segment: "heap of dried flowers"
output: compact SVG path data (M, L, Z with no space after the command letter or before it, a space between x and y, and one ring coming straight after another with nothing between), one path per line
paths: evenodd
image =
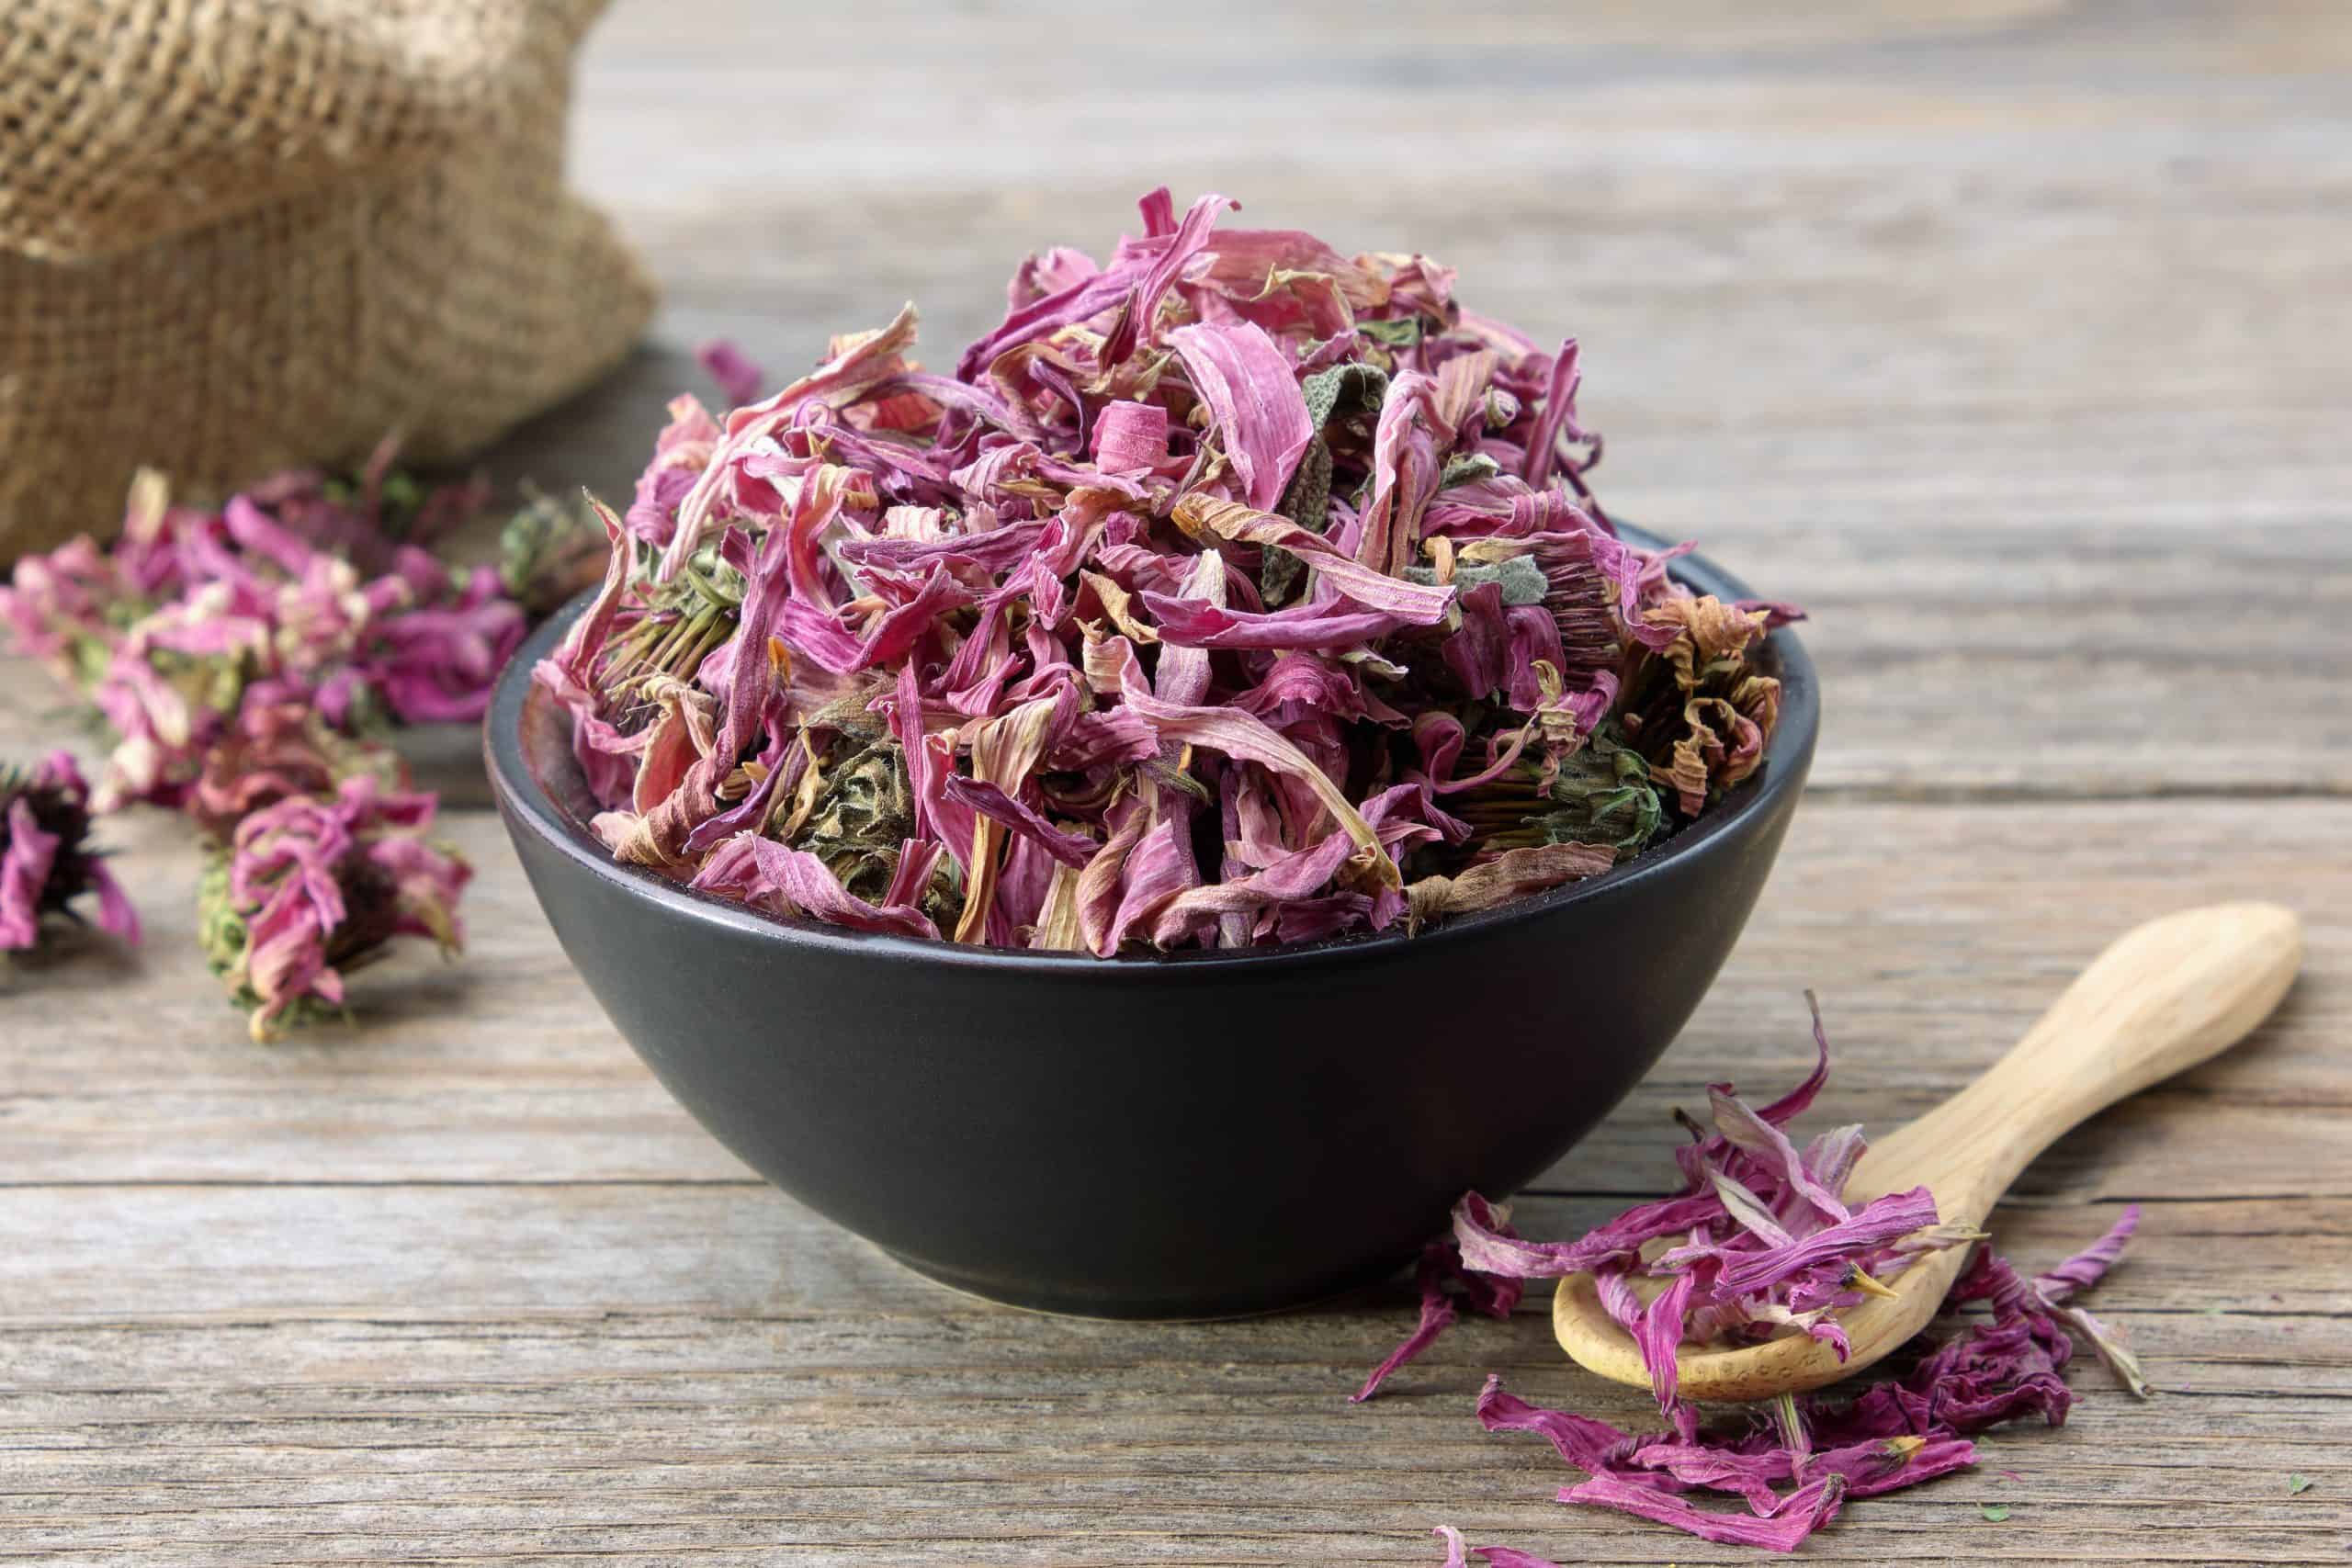
M17 562L0 605L18 650L42 659L103 716L111 741L93 807L104 811L142 802L181 810L205 833L211 863L200 892L199 928L207 955L261 1038L341 1003L341 974L374 956L395 935L426 935L450 952L459 942L454 906L468 874L461 860L420 837L435 812L432 795L411 792L384 736L394 725L479 719L494 676L528 628L526 605L556 603L580 577L582 530L561 509L538 501L508 525L503 567L454 574L426 547L479 511L486 497L479 484L423 489L391 468L389 446L351 482L298 470L249 488L216 511L172 504L160 475L134 481L120 537L103 549L86 536ZM109 884L96 882L109 917L130 913ZM102 875L85 857L66 861L77 875Z
M1517 1305L1525 1280L1592 1272L1600 1300L1639 1346L1668 1430L1643 1437L1581 1415L1528 1405L1489 1378L1476 1412L1487 1429L1539 1432L1588 1480L1560 1492L1558 1500L1630 1513L1716 1541L1792 1551L1851 1500L1902 1489L1974 1462L1973 1433L2032 1415L2061 1424L2074 1398L2061 1374L2079 1332L2136 1396L2151 1393L2134 1357L2110 1330L2071 1300L2105 1276L2138 1224L2134 1206L2093 1247L2045 1274L2027 1279L1988 1249L1975 1254L1943 1303L1949 1335L1903 1376L1883 1376L1852 1399L1781 1396L1766 1418L1708 1430L1677 1393L1677 1347L1747 1343L1794 1331L1847 1348L1836 1312L1857 1305L1929 1251L1982 1241L1981 1232L1939 1224L1932 1196L1922 1187L1849 1208L1840 1195L1866 1145L1859 1125L1830 1130L1798 1148L1784 1130L1826 1084L1829 1049L1815 1010L1816 1067L1803 1084L1768 1106L1749 1107L1726 1083L1710 1086L1713 1131L1682 1118L1692 1140L1675 1152L1686 1179L1681 1193L1633 1208L1571 1244L1521 1238L1498 1206L1471 1192L1455 1207L1453 1235L1430 1245L1420 1266L1421 1321L1353 1397L1362 1402L1454 1322L1458 1303L1503 1318ZM1477 1549L1497 1568L1551 1568L1540 1559L1505 1548ZM1701 1510L1690 1493L1727 1495L1747 1505L1747 1514ZM1444 1529L1450 1568L1464 1563L1459 1535ZM1962 1310L1981 1302L1989 1315L1962 1320ZM1655 1290L1645 1302L1633 1282L1644 1277Z
M1577 421L1577 344L1553 351L1456 303L1453 272L1419 254L1344 255L1303 231L1216 229L1226 198L1206 196L1180 217L1163 188L1105 263L1057 247L1020 265L1003 321L940 375L914 364L912 307L883 329L837 339L821 367L720 419L680 397L624 516L605 513L613 548L604 588L537 676L571 713L602 837L618 858L763 907L877 931L1110 955L1125 948L1298 942L1476 910L1602 870L1690 821L1759 766L1780 697L1755 654L1785 609L1696 596L1616 533L1584 479L1600 442ZM760 385L755 369L723 355L711 367L740 392Z
M115 736L96 793L101 810L137 801L176 807L186 803L211 747L231 731L244 704L304 703L345 735L367 735L390 724L477 720L486 706L491 680L526 630L526 617L491 567L457 578L423 547L386 536L382 498L354 506L315 475L292 473L233 497L218 512L170 505L162 477L146 473L134 482L120 538L104 551L85 535L48 554L20 559L0 603L20 650L43 659L97 706ZM419 520L446 518L458 510L451 491L437 491L416 508Z

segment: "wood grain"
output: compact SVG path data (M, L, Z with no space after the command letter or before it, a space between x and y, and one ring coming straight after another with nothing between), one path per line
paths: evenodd
M1012 259L1041 242L1103 246L1148 184L1239 196L1249 221L1316 227L1343 244L1437 249L1483 309L1583 341L1611 503L1812 609L1827 719L1814 785L1758 915L1719 984L1652 1078L1519 1202L1530 1231L1566 1235L1671 1181L1665 1114L1722 1076L1770 1087L1808 1062L1799 989L1821 991L1841 1067L1817 1113L1891 1127L1991 1062L2107 937L2154 911L2217 898L2279 898L2310 923L2305 977L2245 1048L2097 1118L2031 1167L1994 1224L2021 1262L2055 1258L2142 1201L2143 1236L2099 1299L2166 1393L2138 1405L2087 1366L2066 1427L1994 1433L1977 1471L1854 1510L1807 1550L1825 1562L2344 1563L2352 1532L2352 706L2341 697L2352 615L2352 21L2338 6L1945 0L1899 7L1692 0L1630 8L1193 6L1134 24L1061 0L969 7L621 3L588 50L572 158L669 289L658 335L616 380L519 433L484 460L493 476L624 490L698 338L727 333L779 370L916 297L934 359L987 324ZM670 1103L584 996L513 865L459 735L422 738L452 837L480 866L465 962L407 956L355 978L363 1024L251 1047L186 942L195 870L183 829L153 816L107 825L153 935L135 958L93 938L0 971L0 1560L137 1568L292 1563L1434 1564L1430 1524L1589 1563L1732 1562L1744 1554L1547 1501L1566 1476L1542 1444L1483 1435L1468 1406L1489 1370L1531 1397L1638 1421L1639 1397L1580 1375L1552 1348L1540 1290L1511 1322L1466 1325L1365 1408L1342 1397L1413 1315L1402 1282L1317 1311L1238 1325L1143 1326L1032 1318L932 1286L753 1179ZM42 679L0 664L0 755L71 733Z

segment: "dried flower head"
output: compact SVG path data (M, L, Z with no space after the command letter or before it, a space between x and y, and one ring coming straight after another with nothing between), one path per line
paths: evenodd
M345 735L383 724L475 720L486 707L491 680L526 631L526 616L489 567L456 576L419 546L481 505L479 485L423 490L388 469L385 451L357 480L340 484L302 470L254 485L216 512L170 505L162 478L148 472L134 481L120 537L104 551L86 537L17 562L0 607L19 650L41 658L93 703L116 735L96 796L101 811L134 801L185 806L206 767L206 751L235 729L248 692L264 703L305 702Z
M97 926L130 943L139 941L140 925L133 908L89 841L91 817L89 791L72 756L61 750L28 770L0 767L0 951L26 951L39 945L45 921L51 918L81 919L72 905L85 893L97 897Z
M213 840L228 844L243 818L292 796L334 796L344 779L366 774L389 790L403 784L403 768L387 747L345 737L332 728L311 703L272 699L266 691L249 691L232 718L202 756L201 770L184 802L185 814Z
M536 621L596 583L604 572L606 555L605 535L593 509L583 502L572 505L526 489L527 498L501 531L499 577L503 592Z
M341 1014L345 972L375 960L391 939L404 934L428 937L447 954L462 944L455 904L471 872L455 852L424 838L435 812L431 795L387 790L371 775L345 777L331 795L289 795L243 818L229 846L216 852L199 892L199 935L209 961L238 1005L250 1012L254 1037L261 1042L315 1016Z

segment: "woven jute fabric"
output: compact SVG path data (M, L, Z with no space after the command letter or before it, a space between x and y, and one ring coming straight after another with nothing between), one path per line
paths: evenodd
M0 0L0 558L114 525L134 470L160 467L182 494L217 492L288 465L356 463L394 431L408 462L458 459L618 362L650 314L651 285L602 217L563 188L561 172L573 50L605 0Z

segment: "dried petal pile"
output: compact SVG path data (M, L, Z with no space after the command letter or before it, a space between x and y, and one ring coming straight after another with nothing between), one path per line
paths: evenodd
M137 942L141 929L134 910L88 840L91 819L89 789L70 753L58 750L29 771L0 767L0 952L32 950L40 942L44 922L52 918L80 919L72 903L86 893L97 897L97 926L127 942Z
M99 708L116 738L97 789L101 810L137 801L180 807L203 771L206 752L230 731L243 703L304 702L345 733L357 734L384 723L473 722L486 708L492 679L526 631L526 618L491 567L458 578L424 548L385 533L388 476L356 498L310 473L293 473L234 497L219 513L171 505L161 476L144 474L133 486L121 536L106 551L84 536L49 554L21 558L0 599L0 615L14 629L18 650L45 660ZM406 508L404 533L426 537L470 507L468 492L445 489Z
M1847 1348L1835 1314L1930 1250L1982 1240L1981 1234L1938 1224L1932 1197L1922 1188L1849 1209L1838 1198L1865 1145L1860 1127L1837 1128L1798 1147L1783 1130L1826 1083L1828 1047L1815 1010L1816 1068L1780 1100L1751 1109L1724 1084L1710 1086L1713 1132L1685 1120L1693 1141L1676 1151L1687 1182L1680 1194L1635 1207L1571 1244L1521 1239L1497 1207L1472 1192L1455 1208L1453 1235L1431 1245L1421 1264L1421 1323L1353 1397L1363 1401L1454 1320L1457 1301L1507 1317L1527 1280L1591 1271L1604 1303L1639 1345L1668 1429L1643 1437L1580 1415L1529 1405L1489 1379L1476 1409L1487 1429L1539 1432L1589 1480L1560 1491L1559 1500L1634 1514L1716 1541L1792 1551L1850 1500L1900 1489L1974 1462L1973 1433L2031 1415L2060 1425L2073 1402L2061 1372L2074 1352L2069 1327L2083 1335L2137 1396L2151 1392L2129 1349L2070 1298L2098 1282L2120 1255L2139 1219L2135 1205L2093 1247L2046 1274L2028 1280L1990 1250L1978 1250L1943 1303L1949 1335L1905 1375L1879 1380L1852 1400L1782 1396L1767 1417L1729 1428L1702 1429L1693 1407L1677 1398L1675 1352L1679 1344L1740 1344L1795 1331ZM1503 1548L1477 1549L1497 1568L1546 1568L1542 1560ZM1747 1514L1701 1509L1691 1493L1725 1495L1747 1505ZM1464 1563L1460 1536L1446 1529L1449 1568ZM1640 1277L1654 1286L1646 1303L1632 1282ZM1958 1316L1981 1303L1985 1316Z
M836 339L821 367L719 418L682 396L624 514L605 513L613 549L603 589L537 676L570 712L601 836L618 858L764 908L896 934L1091 953L1306 942L1475 911L1605 869L1692 819L1760 765L1780 697L1755 655L1785 608L1695 596L1615 531L1583 477L1600 444L1577 419L1577 345L1551 351L1455 302L1453 273L1419 254L1345 255L1298 231L1217 229L1227 200L1207 196L1180 217L1162 189L1105 263L1057 247L1020 265L1002 321L939 375L915 364L912 307L881 330ZM761 385L757 369L719 346L705 361L738 393Z
M424 490L391 468L389 443L355 481L294 471L254 486L216 512L170 504L162 477L144 473L133 485L121 537L105 549L86 536L19 562L0 595L0 615L22 652L42 658L104 717L113 739L94 807L101 811L141 802L179 809L207 835L214 860L200 897L201 942L259 1038L337 1007L343 973L375 957L392 936L421 934L453 951L459 932L452 908L468 875L462 862L418 837L434 814L433 796L408 792L402 768L381 737L390 725L479 719L497 671L526 632L529 604L553 605L603 566L601 540L583 557L580 518L540 500L507 525L503 567L454 575L424 547L478 512L486 498L479 484ZM103 921L130 922L130 911L93 861L61 849L51 880L56 904L85 884L101 893ZM22 884L51 826L17 838L12 876Z
M1814 1073L1789 1094L1759 1109L1748 1107L1724 1083L1709 1086L1713 1133L1690 1124L1693 1142L1676 1151L1687 1184L1681 1194L1633 1209L1573 1244L1530 1242L1497 1230L1485 1200L1468 1193L1455 1212L1456 1243L1465 1269L1519 1279L1591 1273L1600 1303L1639 1345L1662 1409L1672 1409L1676 1396L1676 1348L1684 1343L1755 1342L1790 1328L1826 1341L1842 1359L1849 1348L1836 1310L1856 1306L1927 1252L1982 1238L1973 1230L1939 1224L1933 1197L1924 1187L1886 1194L1850 1210L1840 1196L1866 1145L1859 1125L1825 1132L1799 1150L1783 1128L1812 1103L1827 1079L1828 1047L1816 1008L1813 1024L1819 1058ZM1664 1284L1645 1300L1632 1282L1643 1276Z

